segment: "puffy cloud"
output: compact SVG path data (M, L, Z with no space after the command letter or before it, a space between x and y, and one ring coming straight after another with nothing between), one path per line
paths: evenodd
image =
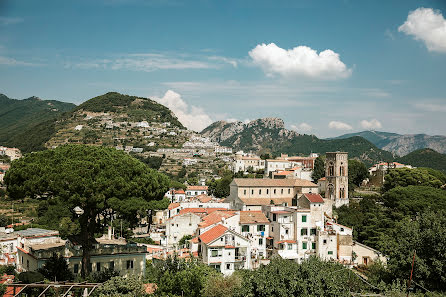
M0 16L0 25L11 25L20 23L24 21L23 18L15 17L4 17Z
M268 44L260 44L250 51L249 54L255 64L261 67L268 76L272 76L276 74L286 77L301 76L316 79L334 79L345 78L351 75L352 70L347 68L347 66L339 59L339 55L333 51L328 49L319 53L307 46L299 46L292 49L284 49L279 47L273 43Z
M304 122L298 125L293 125L295 124L290 125L291 129L296 131L299 132L308 132L312 130L312 126Z
M177 117L181 123L189 129L199 132L205 128L213 122L203 109L195 106L189 106L181 97L181 95L169 89L162 98L153 97L155 100L161 104L169 108Z
M361 121L360 124L362 128L369 130L374 130L382 128L382 124L376 119L371 119L370 121L364 120Z
M423 41L430 52L431 51L446 53L446 21L440 11L435 11L431 8L419 8L414 11L410 12L405 23L398 28L398 31L403 32L408 35L412 35L414 39Z
M349 130L354 129L349 124L338 121L331 121L328 125L328 126L330 129L343 130Z

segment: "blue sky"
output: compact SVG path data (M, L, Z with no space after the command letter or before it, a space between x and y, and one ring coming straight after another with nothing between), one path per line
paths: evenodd
M0 4L0 92L12 98L26 98L34 95L44 99L54 99L78 104L95 96L111 91L152 98L170 107L188 127L198 130L215 120L249 120L261 117L281 117L287 126L300 132L325 137L369 129L402 133L446 134L446 2L442 0L410 1L355 1L351 0L303 1L195 1L151 0L50 1L2 0Z

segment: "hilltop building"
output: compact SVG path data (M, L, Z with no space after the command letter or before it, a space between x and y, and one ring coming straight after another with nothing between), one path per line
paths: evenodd
M344 152L326 152L326 158L325 169L326 185L325 198L330 200L333 206L339 207L345 204L349 204L348 191L348 153Z

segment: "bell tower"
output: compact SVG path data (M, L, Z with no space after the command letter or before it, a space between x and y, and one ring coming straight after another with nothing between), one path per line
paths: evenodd
M325 198L331 200L334 206L339 207L345 204L349 204L348 191L348 152L327 152L326 155L325 172L326 180L326 185Z

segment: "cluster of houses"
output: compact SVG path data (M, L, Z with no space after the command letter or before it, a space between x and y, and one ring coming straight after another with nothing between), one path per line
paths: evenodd
M377 260L386 261L385 257L379 252L353 240L351 228L339 224L332 211L333 206L348 204L348 154L341 152L326 153L326 175L323 196L320 187L307 179L298 178L294 175L283 178L236 178L230 183L230 196L220 199L212 196L207 186L189 186L185 189L171 189L165 194L171 201L168 209L157 212L152 219L153 224L146 235L151 237L158 245L129 243L122 239L116 239L110 227L108 233L98 240L91 254L91 271L98 272L108 269L119 271L121 275L140 275L144 273L146 260L162 260L174 253L183 258L195 257L224 274L229 275L239 269L254 269L276 257L300 262L313 255L328 261L336 261L350 267L357 265L367 265ZM43 266L54 253L63 255L74 275L78 275L81 270L82 248L69 240L62 240L57 231L30 228L22 231L0 233L1 257L2 264L15 264L18 271L33 271ZM284 156L276 170L287 170L289 166L313 169L315 156L311 156L300 160ZM278 173L273 166L269 168L270 172Z
M245 173L252 172L262 172L267 177L276 179L285 178L312 180L312 175L315 160L318 156L318 154L309 154L311 155L306 157L298 156L289 156L285 154L281 154L281 156L274 159L263 159L256 155L240 151L235 154L235 159L233 162L232 168L234 173L241 172Z
M10 148L8 147L0 146L0 156L5 156L9 159L8 161L4 160L0 160L0 183L2 183L3 182L6 171L10 168L10 161L12 161L20 158L22 155L20 150L16 148Z

